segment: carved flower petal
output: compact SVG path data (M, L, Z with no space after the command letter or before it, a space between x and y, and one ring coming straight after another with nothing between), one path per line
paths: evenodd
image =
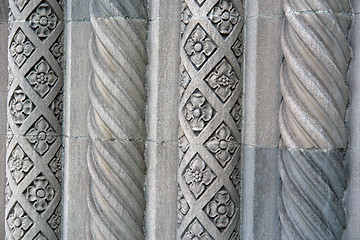
M216 23L220 22L221 18L222 11L219 7L215 7L211 12L209 18L210 16L210 20L214 23Z
M215 50L216 46L213 42L208 39L205 39L203 42L203 51L206 56L210 56L214 50Z
M49 16L47 15L51 14L51 10L49 6L47 4L43 4L39 6L37 10L37 12L38 12L40 16Z
M35 129L31 129L27 135L28 137L28 141L33 144L37 143L38 139L37 138L37 131Z
M18 113L15 112L13 116L14 122L17 124L21 124L25 121L25 117L23 113L20 112Z
M203 176L202 181L205 185L209 185L211 182L215 177L215 175L208 169L207 169L203 171Z
M233 153L235 150L237 146L237 144L235 140L231 137L230 136L230 140L228 142L228 151L231 153Z
M230 130L224 125L222 125L220 129L216 132L216 136L221 140L227 140L230 136Z
M232 12L229 20L229 22L233 25L235 25L237 23L238 19L236 12L237 13L236 11L233 16L233 14Z
M32 223L29 217L27 216L23 216L22 218L21 216L22 224L22 229L26 230L30 229L29 228L32 224Z
M205 38L206 36L205 32L198 26L197 27L192 34L193 41L194 40L196 41L194 42L199 42Z
M47 141L38 141L38 142L35 146L36 149L39 153L40 154L42 155L48 150L49 146L46 142Z
M38 36L38 37L43 38L45 38L49 36L50 35L50 31L47 27L39 26L39 27L36 31L36 32Z
M57 78L55 74L51 72L52 73L50 73L47 75L48 79L48 85L52 86L55 82L56 82Z
M24 215L24 211L20 205L16 204L14 208L15 216L16 217L20 217Z
M31 113L32 109L32 104L30 100L26 100L23 105L23 113L29 115Z
M215 218L218 214L217 209L218 205L215 201L211 201L208 206L207 209L208 207L207 211L208 210L207 212L208 214L211 218Z
M28 158L24 158L23 163L22 171L24 172L28 172L30 169L32 165L29 159Z
M198 118L194 118L193 120L189 122L190 126L193 131L198 132L202 131L204 129L205 125L204 121Z
M194 93L191 97L191 102L194 106L194 110L196 108L200 108L205 102L206 100L204 96L200 93Z
M190 57L192 62L194 63L197 68L199 68L206 60L206 56L201 52L195 52L193 53L195 54Z
M216 154L216 158L224 165L230 160L230 153L226 150L222 150L224 151L221 151Z
M228 21L223 21L218 24L218 28L220 32L220 33L225 34L229 34L231 31L233 27L231 23Z
M188 39L184 48L186 52L189 56L193 55L195 52L194 48L195 42L194 40L190 38L191 39Z
M206 167L205 163L200 158L196 157L190 164L190 168L193 172L197 170L199 170L200 171L205 169Z
M233 202L231 201L230 201L227 206L227 216L230 218L234 215L235 211L235 206Z
M36 72L32 71L28 76L27 78L31 85L35 85L39 84L37 82L37 76Z
M219 191L216 195L215 200L220 204L225 204L230 200L230 196L228 192L224 190Z
M232 92L229 86L225 87L220 87L215 90L215 91L221 99L222 101L226 101L230 96Z
M210 121L212 116L212 111L213 111L209 104L205 104L203 108L202 109L202 114L201 119L205 121Z
M226 77L230 77L230 75L232 72L232 68L230 64L224 59L223 60L219 66L218 66L217 70L220 76L223 75L228 76Z
M215 153L219 151L220 150L219 147L219 141L214 137L207 143L206 144L206 145L212 153Z
M25 43L24 46L23 54L26 56L30 56L31 52L33 51L34 47L28 42L29 43Z
M13 236L15 240L18 240L22 238L24 234L24 231L19 227L14 227L14 229L12 231L12 236Z
M189 228L190 231L196 236L197 236L201 235L204 231L204 229L199 222L197 222L197 221L193 223Z
M46 188L46 199L47 201L51 201L54 197L55 196L55 192L53 188L49 186Z
M24 43L26 39L25 35L20 31L19 31L17 35L16 34L14 41L15 39L15 43L20 44Z
M232 5L231 1L225 0L221 0L220 2L220 6L223 10L227 10L230 11L232 7Z
M13 157L16 159L22 159L24 157L24 153L22 149L18 146L17 146L13 153Z
M50 88L47 84L38 84L38 87L37 85L36 89L43 98L48 92L49 92Z
M16 56L15 61L19 67L20 66L26 61L26 56L22 54L20 54Z
M194 180L194 178L190 169L187 169L184 175L185 180L187 184L189 184L193 182Z
M17 102L21 102L25 100L25 94L20 90L16 90L14 94L14 98Z
M9 170L12 172L13 171L16 169L15 160L13 157L10 157L8 163Z
M212 88L218 88L219 86L218 82L218 78L220 77L218 73L216 72L212 72L208 78L206 80Z
M46 203L45 199L37 199L37 201L33 204L35 205L33 205L36 210L41 212L42 211L46 210L47 205L47 201Z
M227 226L229 223L229 218L225 215L221 215L217 217L216 217L214 221L215 225L219 228L223 228L227 227Z
M190 184L190 189L194 194L197 198L205 189L205 186L202 184L196 183L194 182Z
M27 190L27 198L30 202L34 202L36 199L36 189L34 188L35 187L29 186Z
M25 174L21 171L14 170L16 171L13 172L13 176L17 183L19 183L23 178Z

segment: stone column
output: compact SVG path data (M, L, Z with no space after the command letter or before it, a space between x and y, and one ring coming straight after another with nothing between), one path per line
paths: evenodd
M8 53L9 67L8 112L8 141L6 157L6 172L8 184L6 191L6 239L60 239L61 186L62 118L62 98L63 76L63 1L15 0L9 0L9 49Z
M180 128L179 138L180 148L178 179L178 228L177 239L191 239L195 237L205 239L239 239L241 205L240 192L242 142L241 138L243 73L243 45L244 9L243 2L239 0L195 0L184 0L182 7L182 23L180 47L181 64L180 69L180 79L181 83L179 112Z
M90 176L90 191L88 199L90 218L88 233L89 239L144 239L143 228L143 219L145 208L145 201L143 189L145 174L145 165L144 154L146 131L144 118L146 98L146 91L145 87L147 58L146 48L147 22L147 12L145 0L97 0L90 3L91 24L94 32L89 43L89 56L92 69L89 80L89 88L90 108L88 118L88 129L91 140L89 146L87 159Z
M283 99L280 109L279 121L281 134L281 153L279 157L279 168L281 180L281 186L279 200L280 232L280 239L341 239L347 220L343 205L343 197L347 182L347 176L344 164L344 156L346 152L348 141L348 136L345 124L346 111L349 100L349 90L346 83L347 73L351 57L351 53L347 38L349 28L351 23L350 4L349 0L329 0L325 1L313 0L284 0L285 22L282 38L282 47L285 58L281 71L280 82Z
M5 174L6 162L5 160L6 156L6 145L7 117L6 110L7 106L8 72L7 46L8 29L8 0L1 0L0 3L0 67L0 114L0 166L0 190L3 194L6 184L6 172ZM5 221L4 217L5 213L5 197L0 197L0 239L5 239ZM2 196L4 195L0 194Z

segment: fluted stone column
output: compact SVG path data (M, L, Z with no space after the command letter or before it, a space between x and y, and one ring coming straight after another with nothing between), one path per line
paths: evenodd
M281 71L280 80L283 99L280 109L281 153L279 157L279 168L281 179L281 188L279 197L280 239L341 239L347 220L343 204L344 193L347 183L347 175L344 165L344 155L347 149L348 137L345 122L347 107L349 100L349 91L346 81L351 55L347 37L352 18L349 0L284 0L285 22L282 38L282 47L285 58Z
M62 176L61 172L62 136L62 95L64 62L63 57L63 1L47 0L9 0L9 26L8 51L9 69L7 117L8 121L8 138L6 154L6 172L7 178L5 219L6 239L60 239L61 188Z
M184 0L182 7L182 22L180 48L181 63L180 68L180 94L179 117L180 125L179 140L180 144L179 155L178 184L178 228L177 239L238 239L240 235L241 201L241 152L242 94L243 84L244 8L243 1L237 0L211 0L207 1L199 0Z
M89 239L144 239L143 228L143 219L145 208L145 201L143 189L145 174L145 165L144 154L146 131L144 118L146 99L146 92L145 88L147 57L146 49L147 17L146 0L97 0L90 3L91 24L94 32L89 42L89 54L92 70L90 75L88 88L90 101L90 107L88 119L88 128L91 141L89 145L87 160L90 177L90 191L88 199L90 218L88 233ZM113 18L102 19L108 16Z

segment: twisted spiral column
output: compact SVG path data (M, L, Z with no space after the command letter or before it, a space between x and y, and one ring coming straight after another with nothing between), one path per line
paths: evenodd
M281 180L279 199L280 233L280 239L340 239L346 223L346 216L343 204L343 197L347 182L347 175L342 161L347 148L348 136L345 125L346 112L349 99L349 91L346 82L347 72L351 58L351 51L347 40L347 36L351 21L351 8L349 0L284 0L285 22L282 38L282 47L285 58L281 71L281 91L283 98L280 111L281 150L279 158L279 168Z
M93 0L90 9L92 20L92 25L94 33L89 43L89 54L92 68L89 84L89 95L91 103L88 118L88 128L91 139L88 151L88 167L91 179L90 193L88 199L88 206L90 214L90 221L88 230L89 238L96 239L144 239L143 232L143 215L145 204L143 189L143 184L145 172L144 149L145 130L144 116L146 95L145 86L146 54L145 48L147 27L145 0Z

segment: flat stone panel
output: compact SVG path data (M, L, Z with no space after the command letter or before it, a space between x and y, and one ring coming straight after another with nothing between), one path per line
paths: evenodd
M0 22L0 84L0 160L0 192L1 190L0 196L4 196L3 194L5 191L5 172L6 138L7 127L6 108L6 101L8 81L7 56L7 46L8 26L6 22ZM5 197L0 197L0 216L2 216L0 219L0 238L3 239L5 238L4 225L5 225L3 216L5 215L4 211L5 201ZM0 2L0 6L6 6L4 2L8 2L6 1ZM8 9L5 7L1 7L1 9ZM0 14L2 17L2 12Z
M244 213L242 221L242 226L243 230L242 239L276 239L279 221L278 222L277 205L277 195L279 179L277 163L278 159L278 148L258 148L250 146L245 146L243 149L244 154L243 173L243 183L244 189L242 199L243 197L243 204L242 206Z
M244 144L259 147L277 147L279 143L279 138L278 115L281 97L279 84L280 66L283 58L280 46L280 35L283 24L283 18L278 18L256 17L247 19L246 24L245 61L244 107Z
M360 234L360 229L357 227L360 220L360 204L359 206L360 190L359 186L360 184L360 130L360 111L359 107L360 101L360 72L358 71L360 64L360 47L359 43L360 37L360 15L356 15L351 29L350 39L353 52L353 56L349 72L348 82L351 93L351 98L347 117L348 121L347 125L350 139L349 148L347 155L347 166L349 177L349 183L346 196L346 206L348 217L348 223L347 228L345 231L343 239L346 240L356 239ZM353 1L353 7L359 9L360 6L359 1Z
M67 51L66 59L67 69L64 86L65 91L64 102L64 126L66 126L64 130L64 175L63 206L63 239L75 239L86 234L86 225L88 222L88 216L87 197L89 185L89 180L86 157L88 148L89 140L87 128L87 121L89 102L87 93L89 75L90 71L88 55L88 42L90 38L91 30L91 26L89 22L68 22L66 26L67 32L67 43L66 47Z
M252 1L246 1L246 9L247 9L246 13L247 17L254 17L258 16L269 17L281 17L283 13L283 9L282 2L284 1L276 0L254 0Z
M177 204L177 177L178 155L178 118L179 66L180 62L179 53L179 49L180 13L180 0L176 3L165 0L154 0L150 6L150 19L148 41L149 56L148 77L147 83L148 91L148 101L146 118L148 131L146 147L147 174L145 186L146 186L146 198L147 203L145 220L146 228L145 238L150 240L155 239L159 240L164 239L175 239L176 234L177 218L176 210Z

